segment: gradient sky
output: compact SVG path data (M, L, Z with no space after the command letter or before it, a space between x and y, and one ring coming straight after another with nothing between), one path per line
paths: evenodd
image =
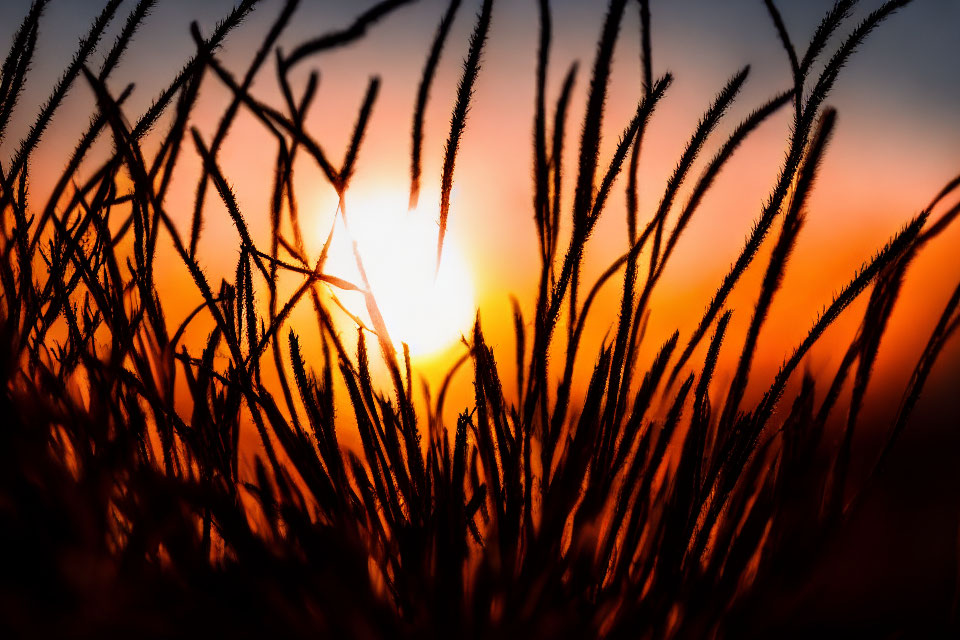
M809 217L780 294L760 344L757 370L771 371L806 331L818 311L868 257L960 169L960 49L957 38L960 2L917 0L873 33L845 70L828 102L839 109L838 128L809 207ZM501 353L511 353L507 294L531 300L538 258L530 205L531 141L537 13L535 0L500 1L495 6L491 33L455 175L457 197L450 215L449 242L459 245L471 266L477 298ZM788 63L760 0L652 0L654 74L672 71L676 80L650 123L641 161L641 220L656 207L662 188L698 118L727 78L747 63L753 67L742 94L705 148L706 159L745 114L790 83ZM363 42L305 61L292 76L299 86L311 69L320 69L322 87L306 125L333 157L340 157L369 76L381 75L383 84L353 187L359 194L406 192L410 120L419 74L445 0L421 0L373 28ZM736 255L780 168L790 121L785 110L758 130L725 170L684 237L654 299L648 347L654 349L677 327L685 341L720 277ZM233 6L231 0L161 0L110 83L115 94L131 81L137 88L124 108L132 120L184 62L193 48L187 26L196 19L205 33ZM880 363L895 371L911 365L960 274L957 229L939 239L916 263ZM34 69L2 149L7 158L102 3L84 0L53 0L43 23ZM556 0L548 100L554 102L568 64L579 59L581 68L570 116L568 151L574 154L592 57L605 2ZM244 115L220 155L226 174L234 184L255 233L267 233L266 202L274 144ZM431 95L425 142L426 196L436 193L442 150L462 59L479 2L467 1L458 15ZM602 156L607 159L639 96L638 17L632 2L616 52ZM93 109L89 89L78 83L32 160L31 193L43 194L63 164L62 145L73 145ZM280 44L287 51L303 40L344 25L374 2L304 2ZM585 284L626 247L621 181L588 251ZM231 38L220 55L228 67L240 74L282 4L268 0ZM228 221L209 222L200 248L208 269L231 273L237 252ZM832 1L778 2L794 43L801 49ZM333 190L321 186L316 171L300 171L302 207L316 215L317 243L336 205ZM765 261L763 254L729 301L735 312L734 331L744 331ZM187 229L196 159L185 159L169 202L176 220ZM205 84L195 123L209 139L227 94L211 79ZM815 371L835 360L830 340L848 341L859 312L855 309L810 360ZM30 2L6 0L0 4L0 43L8 42ZM591 349L604 337L619 291L615 279L599 302ZM268 69L253 87L263 100L278 104L276 83ZM863 1L856 15L860 18L881 2ZM169 277L170 286L184 276L179 267ZM103 42L109 43L119 27L119 19ZM956 350L946 365L956 371ZM693 184L703 161L690 174Z

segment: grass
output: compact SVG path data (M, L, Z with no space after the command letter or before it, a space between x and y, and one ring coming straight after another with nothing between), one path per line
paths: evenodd
M249 635L384 637L745 637L797 628L801 612L764 605L820 558L848 525L906 429L936 360L960 324L960 287L950 297L909 380L877 460L862 483L852 483L852 452L878 350L913 258L957 218L957 178L891 238L829 303L771 381L758 380L751 367L769 308L779 292L837 116L824 106L841 70L866 37L907 1L887 1L864 19L823 58L857 2L838 0L801 56L773 2L764 2L790 65L790 84L739 124L703 169L684 205L676 202L698 156L737 95L749 68L731 77L696 127L649 221L639 219L637 171L645 130L673 78L652 76L650 3L639 1L643 84L636 111L609 160L599 157L610 71L624 16L635 4L611 0L597 44L573 176L561 165L577 66L568 69L549 123L551 3L541 0L532 144L533 205L541 265L531 325L514 300L516 390L504 388L502 368L477 319L467 347L424 412L415 407L409 352L396 353L356 252L361 282L350 283L324 272L328 243L317 257L306 252L292 176L294 159L306 152L344 201L378 97L379 79L372 77L339 168L303 124L316 95L316 74L297 93L288 73L314 56L353 42L408 1L378 2L346 29L321 35L284 54L275 47L299 5L286 1L239 82L216 59L220 44L261 2L244 0L205 38L193 24L196 52L141 118L130 122L123 110L130 87L113 96L106 83L155 3L139 1L98 71L90 69L92 53L122 3L108 2L0 176L0 371L2 375L0 446L0 626L15 635ZM691 336L671 335L649 364L638 356L653 291L683 233L725 165L762 121L789 104L794 116L781 170L743 248ZM240 110L249 111L277 142L268 247L253 237L217 157ZM29 200L29 157L70 90L94 93L97 107L46 203ZM457 94L441 173L440 259L457 154L495 2L480 8ZM626 184L629 246L580 299L582 257L616 184ZM822 399L811 375L790 386L807 353L854 300L870 290L862 321ZM211 284L196 255L207 201L221 199L241 239L234 281ZM14 37L0 81L0 137L17 107L47 2L36 0ZM426 58L413 115L410 204L420 197L423 126L433 78L460 1L449 2ZM156 281L158 243L171 243L204 302L185 318L168 317ZM727 297L779 224L744 344L729 344ZM189 148L201 157L189 237L182 237L165 204L173 170ZM619 316L597 354L580 349L584 323L602 286L622 276ZM336 289L363 292L372 327L359 320L355 354L333 324ZM190 124L201 82L219 82L231 92L211 141ZM443 409L450 380L460 368L471 368L475 400L450 424ZM273 52L284 104L273 108L249 92ZM839 440L826 427L851 373L855 380ZM98 139L111 140L113 152L90 175L78 169ZM206 341L185 344L186 327L200 315L215 322ZM290 312L309 297L317 327L290 327ZM722 351L740 350L730 382L715 376ZM261 438L257 452L241 451L241 430L252 423ZM383 389L370 376L371 358L383 358L391 377ZM359 451L344 446L336 430L347 422L359 433ZM148 159L141 142L161 123L159 152ZM298 334L319 332L319 353L306 354ZM302 279L288 298L278 285L281 272ZM588 380L574 379L578 358L594 363ZM744 391L758 381L768 390L753 405ZM267 352L278 374L275 382L260 369ZM573 201L562 202L563 181L573 179ZM702 363L693 361L706 335L712 334ZM252 478L241 473L241 460L255 458ZM557 331L566 305L567 332Z

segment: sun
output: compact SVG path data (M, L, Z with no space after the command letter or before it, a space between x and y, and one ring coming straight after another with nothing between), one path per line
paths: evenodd
M472 278L468 263L455 238L448 234L445 240L441 264L436 268L438 228L436 204L431 208L427 203L435 199L424 193L418 209L408 210L406 194L397 190L386 190L368 195L348 195L345 200L346 222L338 214L324 271L350 280L363 286L353 249L355 241L372 291L391 339L398 351L402 351L402 343L408 344L412 355L419 357L435 355L449 348L471 329L476 310ZM366 307L361 295L335 294L350 313L368 321Z

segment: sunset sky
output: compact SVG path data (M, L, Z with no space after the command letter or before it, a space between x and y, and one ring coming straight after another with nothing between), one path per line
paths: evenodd
M957 45L960 2L918 0L875 31L843 72L828 102L839 110L838 127L809 206L809 217L761 341L756 370L771 373L854 271L960 170L960 49ZM468 330L477 305L503 360L514 353L508 295L520 297L529 322L539 264L531 203L531 150L537 22L536 1L496 2L490 36L457 166L446 250L455 264L445 326L430 334L448 349L423 348L422 370L435 375L449 364L459 332ZM790 83L789 65L761 1L652 1L653 74L674 73L675 81L655 113L644 141L640 178L641 221L651 214L690 133L717 91L742 65L752 65L744 90L708 144L679 199L681 205L704 163L743 116ZM321 72L320 90L306 126L333 159L341 157L370 76L379 75L383 82L346 207L357 218L406 214L412 109L423 63L445 0L422 0L389 16L356 45L304 60L292 74L298 88L312 69ZM654 299L644 359L677 327L684 342L723 273L736 256L779 171L791 122L787 108L755 132L726 168L681 241ZM109 84L115 94L131 81L137 88L124 109L133 121L193 51L188 25L196 19L205 34L232 8L231 0L161 0ZM956 227L932 244L914 265L880 363L901 387L960 273ZM423 192L416 249L432 250L431 218L436 216L442 151L461 66L479 2L464 2L444 53L427 112ZM569 64L581 62L569 120L566 167L573 166L593 52L604 14L601 1L552 1L554 28L547 96L550 114ZM2 144L5 157L13 150L102 2L53 0L42 25L38 54L17 116ZM275 143L246 113L241 115L219 157L254 233L265 239ZM633 113L641 92L637 6L631 2L618 45L604 128L603 162ZM62 148L72 146L87 122L93 104L90 89L78 81L32 160L31 187L34 203L41 201L62 167ZM319 251L336 211L337 196L305 157L297 167L300 209L313 251ZM346 25L373 2L304 2L280 43L286 52L305 39ZM232 274L238 252L235 231L216 200L210 197L200 255L213 283ZM585 288L626 246L622 178L591 241L583 280ZM266 0L219 53L228 68L240 76L282 3ZM831 1L778 2L795 45L801 50ZM188 228L198 159L191 151L177 173L167 207L185 233ZM742 339L767 255L763 252L728 303L735 310L733 328ZM208 75L194 123L209 141L228 95L216 79ZM829 346L848 342L863 307L857 305L807 361L815 373L840 358ZM592 354L615 318L620 283L613 278L599 301L586 346ZM25 0L0 3L0 42L7 42L30 4ZM269 104L281 104L271 61L254 84L254 93ZM167 249L171 268L160 276L159 288L174 291L187 273ZM170 311L186 313L200 298L192 292L181 302L171 301ZM392 236L367 241L385 251L398 249ZM940 367L955 373L959 361L956 348ZM99 51L104 51L123 22L116 19ZM856 15L861 17L881 3L863 1ZM573 176L568 172L565 186L572 192ZM340 263L348 276L350 259Z

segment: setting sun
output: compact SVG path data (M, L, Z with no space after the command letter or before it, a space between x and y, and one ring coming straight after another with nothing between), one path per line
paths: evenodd
M346 221L338 215L325 269L327 273L348 279L363 286L351 243L356 242L365 272L391 338L399 352L403 343L408 344L412 355L420 357L433 355L451 346L469 329L475 315L474 290L467 261L453 239L446 243L439 270L436 271L437 207L428 205L437 198L423 197L418 209L407 211L407 195L397 190L387 190L374 195L348 195L345 203ZM367 321L365 304L361 294L345 293L337 296L349 312Z

